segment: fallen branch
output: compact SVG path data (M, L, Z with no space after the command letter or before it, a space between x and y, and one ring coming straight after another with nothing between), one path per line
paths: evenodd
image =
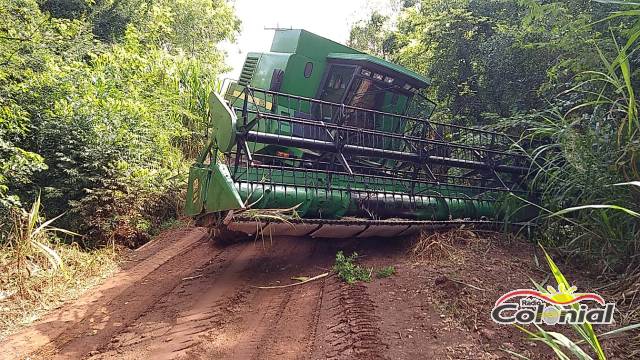
M300 282L285 285L273 286L252 286L250 287L261 289L277 289L291 287L300 285L316 280L323 278L329 275L329 272L327 272Z
M486 290L470 284L457 280L449 278L450 281L463 285L467 286L474 289L481 291L486 291Z
M0 301L4 301L6 299L10 298L17 293L15 292L17 291L0 291Z
M200 274L202 275L198 275L190 277L183 278L182 281L186 281L196 279L201 277L204 275Z

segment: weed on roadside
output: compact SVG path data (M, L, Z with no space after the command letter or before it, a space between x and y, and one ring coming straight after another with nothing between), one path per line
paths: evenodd
M364 268L359 265L355 264L358 254L354 252L350 257L346 257L342 251L339 251L336 255L336 259L334 267L334 270L342 280L349 284L353 284L359 281L370 282L373 268L369 269Z
M57 218L46 221L40 216L40 202L38 197L29 212L17 211L12 214L11 232L5 243L0 244L0 339L19 328L32 322L48 310L54 308L66 300L76 297L85 289L95 284L116 269L117 257L115 251L108 247L97 250L82 249L77 243L63 243L56 235L61 234L73 235L72 233L63 229L53 227L52 224Z
M396 268L393 266L387 266L378 270L376 274L376 277L381 279L390 277L396 274Z
M594 354L598 360L606 360L607 356L601 344L600 339L616 336L628 331L637 329L640 324L635 324L622 327L605 333L597 334L592 324L588 322L570 325L573 331L548 331L539 325L534 324L537 331L531 331L520 325L515 326L529 336L528 340L534 342L541 343L549 347L554 352L558 359L569 359L574 357L578 359L593 359L592 354ZM543 247L541 246L545 258L553 276L556 281L558 289L570 289L571 285L558 267ZM519 358L527 358L519 354L506 350L504 351ZM544 287L534 282L539 291L543 292L547 291ZM559 312L568 310L562 306L555 305ZM577 303L569 306L574 309L578 309L581 306Z

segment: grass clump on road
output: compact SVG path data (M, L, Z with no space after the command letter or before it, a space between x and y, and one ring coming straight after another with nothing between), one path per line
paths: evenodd
M377 278L383 279L381 278L387 278L392 276L396 274L396 268L393 266L387 266L378 270L376 274Z
M354 252L351 256L346 257L342 251L339 251L336 255L336 259L334 267L334 270L342 280L349 284L353 284L359 281L370 282L373 269L367 269L355 264L358 254Z

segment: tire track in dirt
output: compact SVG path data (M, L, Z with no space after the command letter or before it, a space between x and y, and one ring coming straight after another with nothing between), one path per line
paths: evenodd
M181 283L183 278L190 276L197 269L221 254L221 250L213 247L206 237L201 236L200 240L192 244L176 255L172 257L114 299L106 303L95 312L76 323L72 330L62 334L38 353L47 358L54 352L56 359L82 358L100 349L129 325L145 313L162 298L173 291Z
M122 326L112 320L109 314L112 305L116 304L125 312L131 307L135 312L140 310L142 304L123 305L133 289L144 283L146 278L177 257L192 253L193 249L207 243L205 231L196 227L169 231L158 238L148 247L129 256L132 260L121 265L124 270L117 273L102 284L89 291L73 303L73 307L65 306L52 312L30 327L7 338L0 346L0 353L3 359L21 359L33 356L50 359L57 353L62 346L77 337L83 337L90 331L89 336L93 336L93 326L99 325L96 319L105 320L104 326L108 331L113 330L108 324ZM89 352L98 344L91 337L84 346ZM208 258L215 252L211 247L204 258ZM79 358L85 351L74 355ZM167 286L159 285L165 290Z
M269 290L262 290L261 295L271 297L276 306L269 309L261 324L263 328L260 338L255 342L255 350L250 357L255 359L276 358L293 359L300 358L309 353L314 336L316 324L314 320L319 310L317 306L322 291L324 280L314 284L309 284L299 287ZM292 253L284 258L289 260L287 265L291 268L288 275L305 275L310 276L314 274L300 272L317 271L318 263L317 251L318 243L299 239L295 241L296 248ZM238 358L249 355L247 352L240 352Z
M258 252L243 261L245 265L236 280L236 292L242 294L240 300L235 299L224 305L215 305L223 313L223 320L200 334L197 344L181 354L181 358L190 359L232 358L239 359L292 359L301 357L309 354L315 331L318 307L322 286L322 281L284 289L256 289L254 285L275 285L293 282L289 277L297 275L312 276L323 270L317 268L316 264L323 264L324 259L315 259L315 242L299 239L278 239L267 245L258 243L241 245Z
M247 305L250 310L237 324L235 331L237 335L233 344L220 355L227 357L242 359L254 359L269 358L268 354L275 352L281 357L285 353L272 347L282 344L279 338L288 334L297 334L289 337L304 341L296 335L305 335L296 325L293 333L286 328L291 324L290 319L296 311L308 312L306 307L293 309L290 304L294 295L299 294L300 289L292 288L266 290L253 288L251 292L251 298ZM310 242L298 239L278 239L270 248L263 259L245 273L247 286L251 284L271 284L278 281L282 283L290 283L289 277L300 274L301 269L307 270L314 252L315 246Z
M290 291L287 295L287 300L282 311L287 316L279 316L277 322L267 331L268 336L262 338L256 358L269 359L275 358L296 359L310 355L316 331L320 300L324 286L324 279L323 279L313 286L301 287Z
M241 277L244 268L260 253L256 247L238 244L225 249L223 255L209 262L200 275L195 275L193 279L188 279L163 298L110 344L94 359L127 358L177 358L183 356L191 349L197 346L204 340L203 336L213 329L220 328L233 319L234 312L239 312L244 303L249 292L243 285Z
M375 304L368 295L366 286L361 284L347 285L340 281L335 275L325 281L327 281L326 289L323 295L319 320L320 326L314 346L313 359L387 359L384 355L388 347L381 339L379 325L381 321L376 314Z

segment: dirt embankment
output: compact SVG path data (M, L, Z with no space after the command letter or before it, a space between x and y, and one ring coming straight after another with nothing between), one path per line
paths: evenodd
M8 339L0 347L0 357L56 359L204 359L221 358L244 359L411 359L422 358L445 359L500 359L509 357L500 349L508 349L540 357L540 349L524 343L517 329L494 325L489 319L490 306L501 293L529 282L529 277L540 278L540 273L531 267L531 247L521 243L510 246L483 241L477 244L459 244L466 250L460 252L436 245L433 257L418 259L408 256L406 246L400 241L326 241L280 238L269 242L241 243L222 247L211 242L201 228L170 231L136 252L122 271L78 300L55 311L41 321ZM299 286L266 290L254 286L288 284L292 276L314 276L328 271L334 262L336 251L359 252L363 265L378 268L392 264L398 271L393 277L348 286L333 275Z

